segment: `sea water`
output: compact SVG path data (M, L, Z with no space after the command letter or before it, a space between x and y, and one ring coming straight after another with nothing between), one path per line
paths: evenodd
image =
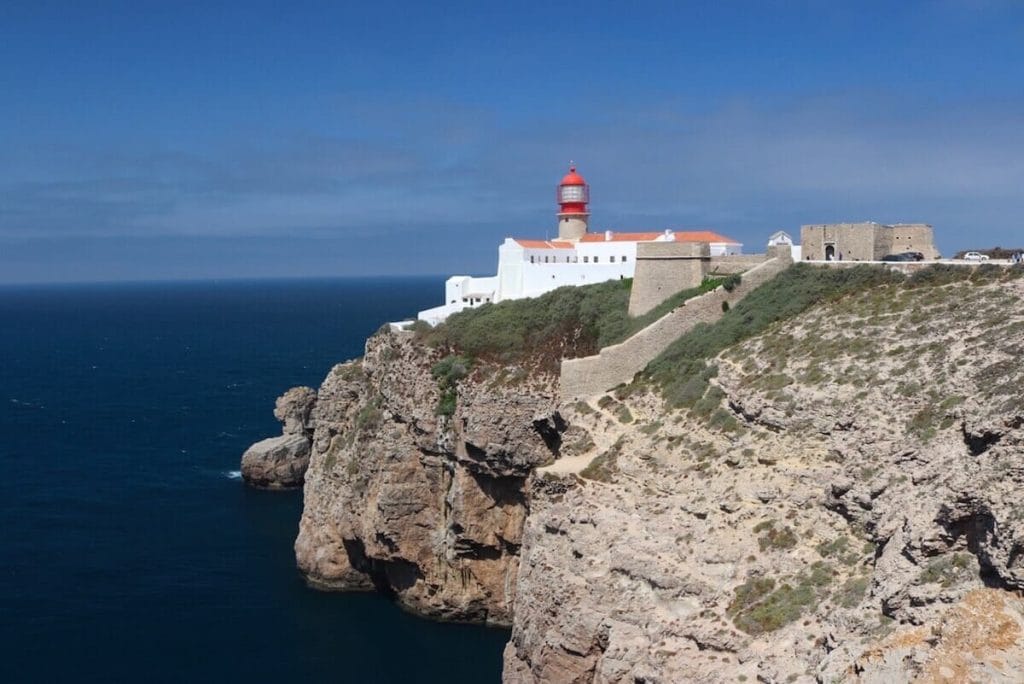
M301 492L263 492L245 488L238 473L240 455L253 441L281 433L272 413L274 398L293 385L317 386L333 364L362 354L363 341L386 321L404 318L432 305L444 288L441 278L382 279L12 287L0 290L0 681L497 682L507 631L431 622L406 614L386 598L370 594L328 594L307 589L296 570L292 548L302 507Z

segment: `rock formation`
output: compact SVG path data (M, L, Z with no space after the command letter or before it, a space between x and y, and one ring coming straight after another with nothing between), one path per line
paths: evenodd
M380 332L368 341L364 358L334 367L321 387L314 415L313 451L304 492L305 506L295 547L298 565L313 586L326 589L347 590L377 588L393 594L407 608L434 618L509 625L510 609L523 523L527 510L523 484L533 468L557 457L563 423L555 408L555 391L550 377L520 382L499 367L479 364L457 381L457 398L448 416L442 402L452 387L442 387L432 372L443 354L415 343L410 333Z
M539 473L533 482L515 599L513 635L504 655L506 682L645 682L1022 681L1024 675L1024 506L1020 494L1024 481L1021 353L1024 349L1024 282L869 291L815 310L720 354L703 404L688 411L671 411L657 395L646 391L565 411L575 429L586 429L596 460L578 475Z
M242 456L241 471L244 481L251 486L270 489L284 489L302 486L309 461L312 432L312 413L317 397L316 391L308 387L294 387L277 399L274 414L283 426L283 436L265 439L252 445Z
M417 342L413 333L380 332L368 341L364 358L336 366L324 381L313 409L290 423L314 434L295 556L310 584L329 590L384 590L409 609L429 617L513 626L504 657L506 682L761 682L1024 681L1024 459L1024 366L1024 278L907 287L891 283L823 304L720 352L692 384L688 404L670 405L655 385L637 383L601 397L559 406L554 377L486 361L469 362Z

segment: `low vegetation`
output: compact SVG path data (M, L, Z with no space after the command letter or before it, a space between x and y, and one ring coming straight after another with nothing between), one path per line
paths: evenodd
M471 359L457 355L450 355L437 362L431 369L432 377L437 381L440 394L439 404L436 411L437 415L450 416L455 412L457 400L457 382L468 375L472 364Z
M737 628L753 636L776 630L796 620L805 613L813 609L821 599L827 597L827 588L834 578L831 568L823 562L817 562L807 571L780 581L767 577L753 577L736 589L734 598L726 610Z
M676 407L693 407L704 395L710 380L718 370L706 362L728 347L762 332L774 323L796 316L815 304L837 298L864 289L901 282L904 276L883 267L865 265L847 269L823 269L804 264L796 264L733 305L718 322L711 325L701 324L677 340L642 372L641 382L652 383L660 388L669 404Z
M536 298L488 304L454 314L433 329L425 324L412 326L418 338L428 345L470 358L509 364L519 364L557 373L561 359L595 354L603 347L620 342L672 310L685 300L713 289L721 283L720 279L707 279L700 286L676 294L643 316L630 317L627 312L632 279L625 279L578 287L570 286L560 288Z
M618 471L617 460L622 451L624 444L624 437L620 437L616 442L609 447L607 451L603 452L593 459L589 465L581 470L579 474L582 478L592 480L603 482L611 482Z

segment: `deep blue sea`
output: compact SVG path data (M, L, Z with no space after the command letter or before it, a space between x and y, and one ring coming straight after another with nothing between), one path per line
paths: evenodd
M383 324L440 302L441 278L0 287L0 681L488 682L498 680L506 632L471 626L433 623L407 614L383 597L369 594L326 594L307 589L295 569L292 547L301 510L301 493L249 491L237 477L240 455L252 441L280 433L272 412L275 397L294 384L317 386L334 363L361 355L364 339Z

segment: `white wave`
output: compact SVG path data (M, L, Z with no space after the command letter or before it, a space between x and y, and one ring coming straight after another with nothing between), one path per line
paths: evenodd
M241 479L242 475L240 470L235 470L231 471L227 471L222 474L229 479L236 480Z

